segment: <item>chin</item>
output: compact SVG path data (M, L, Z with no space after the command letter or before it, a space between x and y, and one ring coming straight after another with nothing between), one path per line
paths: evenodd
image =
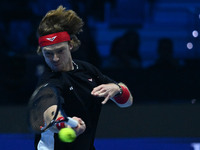
M52 71L57 72L62 71L62 68L60 67L52 67L52 69L51 67Z
M54 72L56 72L61 71L57 68L52 68L50 69Z

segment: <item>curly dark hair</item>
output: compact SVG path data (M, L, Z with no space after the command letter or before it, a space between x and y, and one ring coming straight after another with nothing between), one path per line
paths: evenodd
M69 33L71 40L69 41L70 43L73 47L73 51L77 50L80 46L81 43L77 36L81 31L82 33L82 28L84 24L83 20L72 10L66 10L66 8L61 5L56 9L54 10L50 10L43 18L40 23L38 28L37 33L39 37L50 34L59 32L66 31ZM41 52L41 48L39 47L37 51L38 54L42 53Z

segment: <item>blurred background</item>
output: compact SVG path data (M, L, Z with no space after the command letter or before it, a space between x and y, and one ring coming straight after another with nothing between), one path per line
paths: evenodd
M72 54L74 59L79 59L87 61L95 65L105 74L116 80L127 84L134 97L134 103L131 108L121 109L111 102L104 106L102 112L97 133L96 145L98 150L116 149L153 150L173 150L177 149L188 150L200 150L200 123L199 119L200 109L200 77L200 2L193 0L94 0L51 0L47 1L43 0L0 0L0 52L1 56L0 63L0 94L0 140L0 146L7 150L17 146L20 149L33 149L33 137L28 128L26 118L26 107L29 99L37 83L38 78L43 71L43 63L42 58L38 56L36 52L38 45L36 31L42 17L51 9L56 9L60 4L67 8L75 10L85 23L83 30L79 37L82 42L80 49Z

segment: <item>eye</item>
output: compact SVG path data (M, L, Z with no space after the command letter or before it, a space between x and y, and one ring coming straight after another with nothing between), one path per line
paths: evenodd
M63 53L63 50L62 49L58 51L58 55L59 54Z
M45 52L45 56L48 57L52 57L53 55L53 53L49 52Z

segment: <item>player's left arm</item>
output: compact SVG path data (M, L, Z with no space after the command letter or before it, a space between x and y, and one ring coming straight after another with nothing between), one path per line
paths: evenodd
M100 97L104 97L105 98L102 102L102 104L104 104L110 99L116 103L119 107L127 107L131 106L133 102L133 98L131 93L128 88L124 83L109 83L107 84L102 84L94 88L91 93L92 95Z

